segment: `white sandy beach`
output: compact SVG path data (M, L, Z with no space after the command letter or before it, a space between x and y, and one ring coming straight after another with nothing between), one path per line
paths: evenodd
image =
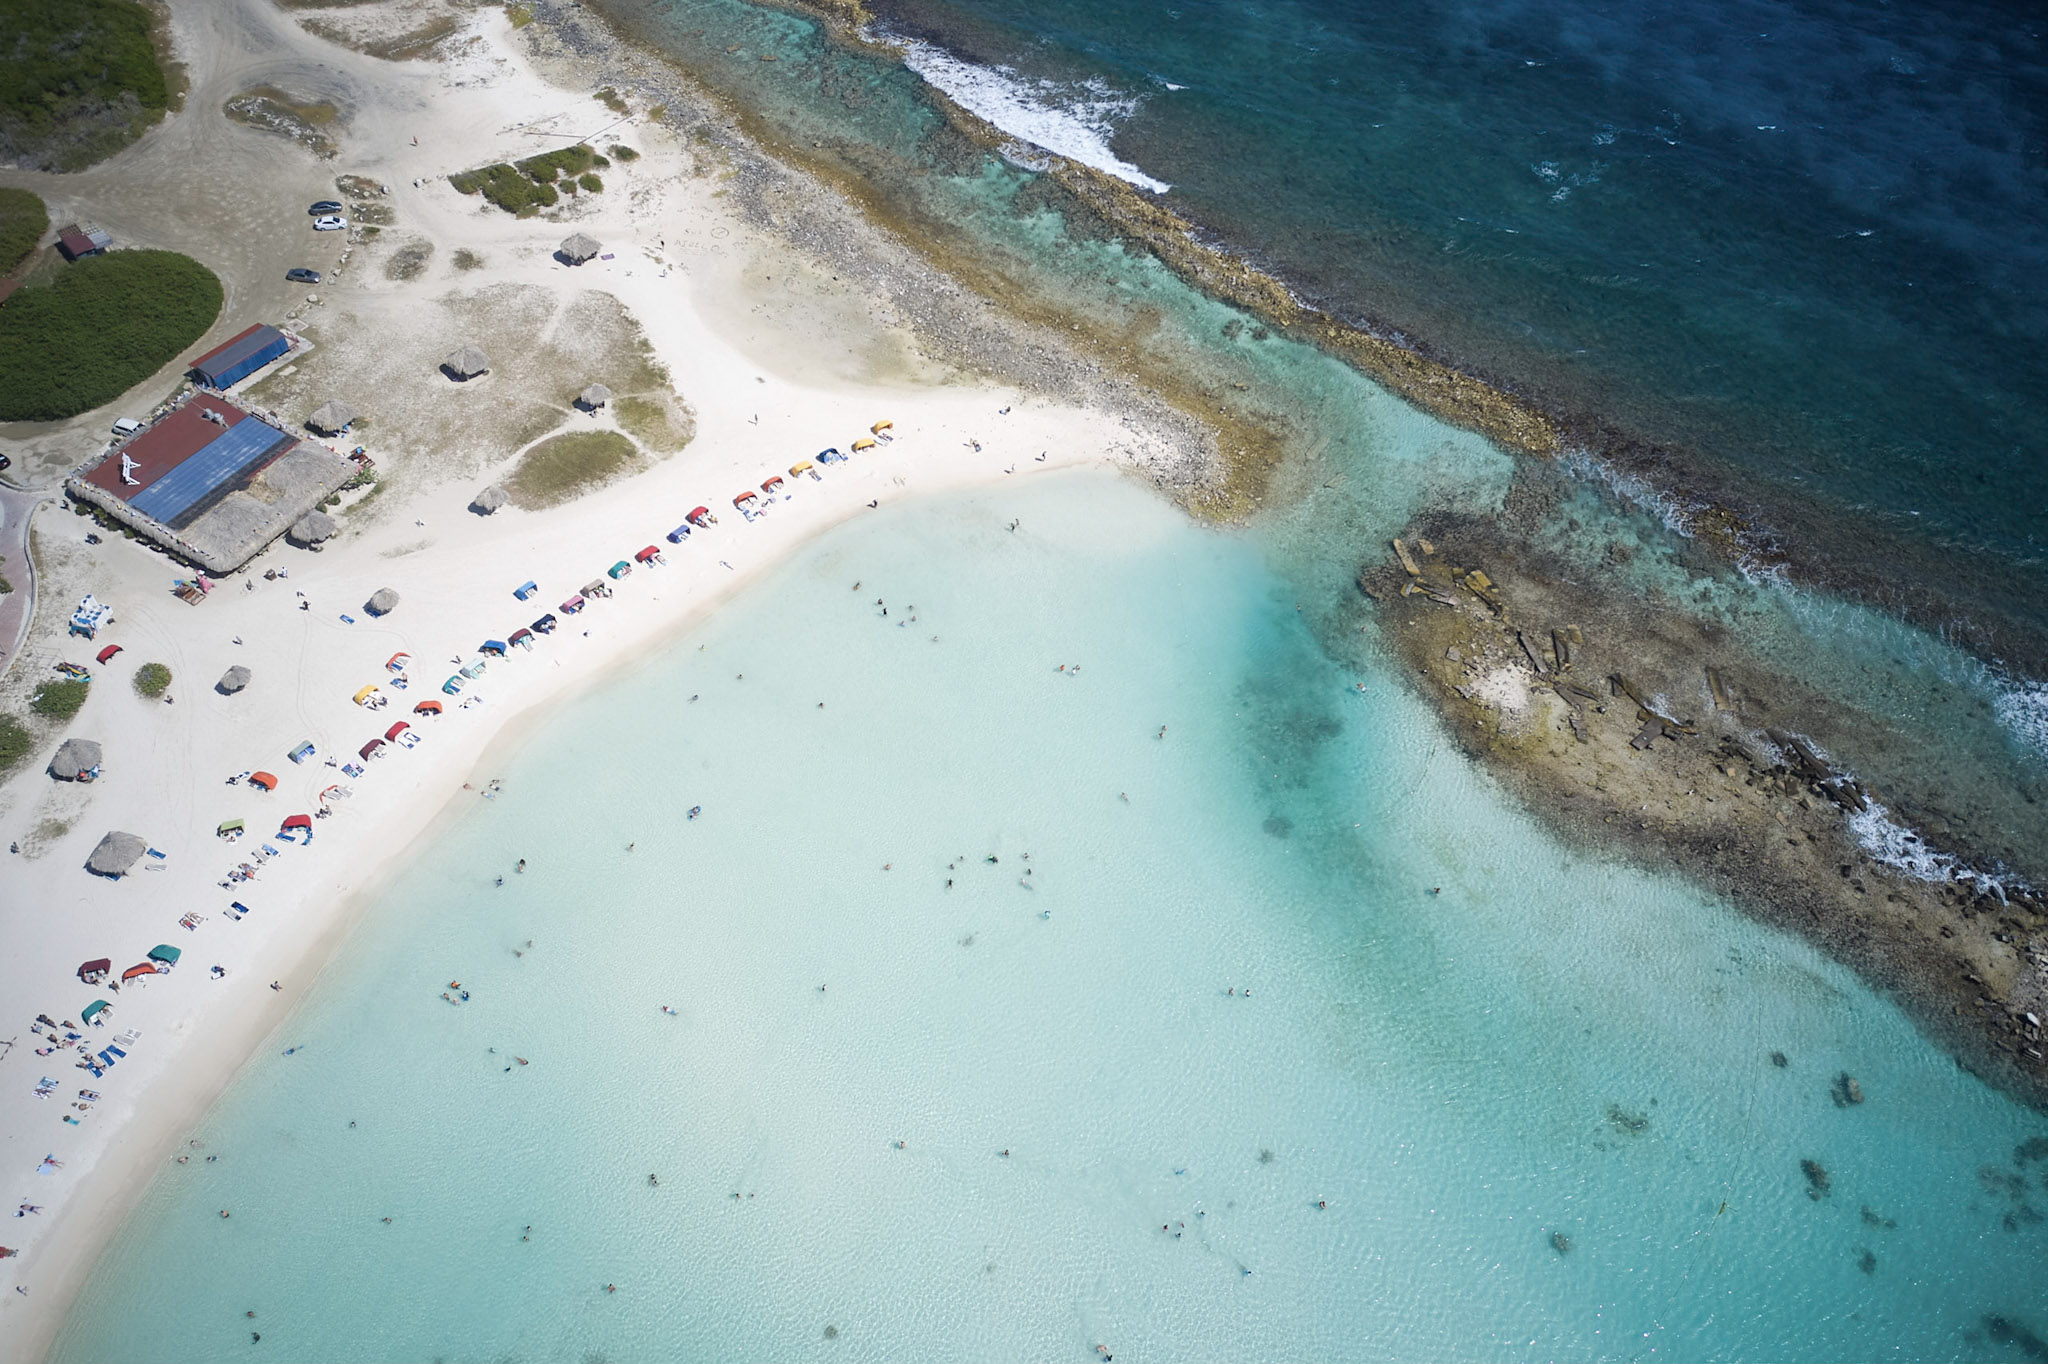
M132 541L81 542L92 524L52 504L35 523L42 595L15 680L120 643L81 713L0 788L0 843L21 842L0 873L1 1041L0 1170L10 1180L0 1242L21 1253L0 1263L0 1360L39 1358L96 1255L146 1184L265 1034L301 999L369 896L407 859L430 854L435 823L493 776L494 752L588 681L630 666L812 537L874 504L1061 467L1142 458L1120 418L969 382L922 383L907 361L892 384L856 378L877 354L910 352L884 325L863 323L852 283L792 307L774 282L748 293L744 226L721 212L715 178L683 174L691 153L644 119L615 124L603 137L637 146L642 159L576 207L573 224L513 218L449 188L446 173L537 149L506 130L563 112L592 131L616 120L584 93L552 87L525 62L501 10L477 11L472 42L452 64L387 64L324 44L265 7L265 41L300 45L283 65L331 64L364 91L339 159L300 179L357 172L383 181L404 229L436 242L435 276L409 291L351 268L298 325L316 341L339 308L391 330L393 346L438 347L423 300L486 285L611 294L631 313L695 419L694 440L640 473L551 510L476 516L465 505L513 461L484 455L437 476L382 446L377 391L352 395L370 417L361 438L394 483L322 553L275 544L195 608L167 590L184 568ZM206 65L224 19L176 7L195 89L187 109L118 160L148 158L185 123L210 120L222 129L198 142L311 163L299 148L226 123ZM667 565L641 567L550 635L497 661L457 699L439 686L487 638L503 639L649 543L661 545ZM96 997L114 1003L107 1027L83 1029L97 1049L132 1028L141 1036L103 1080L75 1067L71 1050L36 1056L35 1015L71 1022ZM164 242L209 260L230 289L213 341L265 316L244 300L269 296L275 278L238 282L236 264L167 230ZM447 703L413 750L391 745L355 779L334 768L428 697ZM117 974L162 942L183 950L177 969L109 994L77 980L80 962L109 956ZM135 832L164 854L114 882L83 870L92 846L113 829ZM75 734L105 745L104 778L88 787L55 783L44 770L56 741ZM828 445L844 450L881 417L894 420L896 440L797 480L785 471ZM65 621L81 589L112 605L116 619L94 643L64 639ZM318 792L337 781L352 789L301 848L273 837L285 816L319 811ZM594 234L612 257L571 270L550 254L568 230ZM733 510L732 497L780 473L787 495L751 524ZM139 698L129 681L147 660L172 669L171 705ZM719 522L676 546L662 536L702 503ZM252 882L219 885L265 841L280 851ZM240 695L221 696L212 684L235 663L254 674ZM445 264L459 246L484 255L486 268L459 278ZM385 586L401 598L388 618L370 618L362 603ZM255 768L280 777L270 795L226 779ZM408 652L410 689L392 691L386 658ZM392 703L371 713L350 698L375 682ZM245 818L249 835L231 846L214 833L225 819ZM145 220L128 217L125 244L155 245ZM320 756L300 767L285 755L305 739ZM144 408L168 390L154 380L129 405ZM70 1106L81 1087L103 1096L84 1114ZM540 586L529 603L512 595L528 579ZM66 208L119 217L82 199ZM803 307L819 320L804 343ZM23 1199L41 1213L11 1217Z

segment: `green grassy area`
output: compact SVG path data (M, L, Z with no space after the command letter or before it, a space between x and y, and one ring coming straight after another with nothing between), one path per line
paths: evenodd
M168 667L159 663L151 662L142 665L135 673L133 683L136 692L144 698L153 699L160 697L166 692L172 680L172 673Z
M21 289L0 312L0 421L39 421L66 418L108 402L150 375L202 336L220 312L224 295L219 280L199 262L174 252L137 250L86 258L57 271L48 284Z
M513 505L532 511L561 504L636 469L641 463L640 451L632 440L612 430L560 434L538 444L525 454L504 486Z
M31 191L0 186L0 275L10 271L34 250L49 226L47 211L43 201Z
M81 680L65 679L49 681L40 685L30 701L30 708L35 714L60 721L67 721L75 717L87 698L90 682Z
M581 144L510 163L500 163L449 176L450 182L462 194L482 194L491 204L518 216L529 216L560 201L556 178L565 175L569 178L564 186L573 194L576 190L575 177L584 176L583 187L594 191L603 188L596 176L585 174L595 168L606 168L611 163L586 144Z
M0 159L47 171L75 171L128 145L162 116L170 102L170 89L153 43L151 12L133 0L8 0L0 6Z
M16 716L0 713L0 773L9 770L20 762L32 751L35 741L33 733Z

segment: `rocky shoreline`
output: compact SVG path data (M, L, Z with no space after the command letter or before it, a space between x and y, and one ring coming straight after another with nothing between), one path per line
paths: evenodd
M1360 568L1358 587L1378 602L1384 635L1412 684L1435 705L1461 748L1509 783L1532 809L1570 840L1656 868L1677 867L1768 923L1799 933L1889 995L1961 1065L2037 1109L2048 1112L2048 899L2024 885L1998 880L1956 853L1922 849L1921 876L1872 855L1858 836L1857 822L1883 817L1882 795L1830 764L1803 730L1802 715L1822 701L1787 686L1727 635L1681 611L1619 601L1558 573L1484 522L1440 519L1412 527Z
M1940 855L1952 873L1925 881L1871 857L1848 822L1874 795L1827 765L1803 726L1832 708L1828 698L1792 688L1714 627L1680 611L1646 609L1543 563L1510 515L1497 522L1436 520L1412 529L1404 560L1389 548L1360 571L1359 586L1380 601L1384 635L1464 748L1506 779L1565 837L1652 865L1678 867L1769 922L1800 933L1889 993L1963 1065L2038 1108L2048 1109L2048 1044L2038 1019L2048 1018L2048 901L1976 869L1966 848ZM1060 315L948 239L884 205L855 173L808 148L784 147L746 110L728 106L630 33L575 6L544 1L524 35L530 53L577 83L625 90L701 140L752 223L805 257L862 282L934 362L1000 378L1036 393L1117 406L1138 439L1182 452L1157 484L1198 515L1231 520L1258 505L1282 456L1286 428L1254 412L1224 410L1216 392L1147 360L1113 331ZM1206 290L1344 358L1426 410L1528 456L1553 480L1572 434L1556 415L1400 343L1342 324L1295 299L1277 279L1199 241L1191 225L1110 176L1055 157L1049 179ZM1691 541L1725 566L1758 559L1742 518L1722 507L1695 505L1686 515ZM955 129L980 147L1000 150L1008 136L931 92ZM852 3L794 7L827 15L841 40L857 42L867 13ZM1702 714L1657 711L1654 698L1698 694Z

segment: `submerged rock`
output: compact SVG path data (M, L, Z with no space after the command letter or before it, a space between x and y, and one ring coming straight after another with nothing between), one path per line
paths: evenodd
M1817 1201L1827 1196L1831 1191L1831 1183L1829 1175L1824 1167L1812 1159L1801 1159L1800 1168L1808 1183L1808 1196Z
M1837 1107L1843 1107L1861 1104L1865 1099L1859 1084L1847 1071L1838 1074L1831 1087L1831 1094Z
M1560 1254L1568 1254L1572 1248L1572 1243L1570 1237L1561 1231L1553 1233L1550 1239L1553 1248Z

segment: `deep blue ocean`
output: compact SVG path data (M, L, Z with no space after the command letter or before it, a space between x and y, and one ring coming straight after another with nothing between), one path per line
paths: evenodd
M1876 600L2004 622L2007 639L2042 642L2048 426L2048 49L2040 6L1829 0L1645 3L1605 0L878 0L880 20L1104 126L1116 158L1171 186L1165 201L1340 315L1404 335L1452 360L1615 430L1628 457L1668 486L1744 510L1775 548Z

